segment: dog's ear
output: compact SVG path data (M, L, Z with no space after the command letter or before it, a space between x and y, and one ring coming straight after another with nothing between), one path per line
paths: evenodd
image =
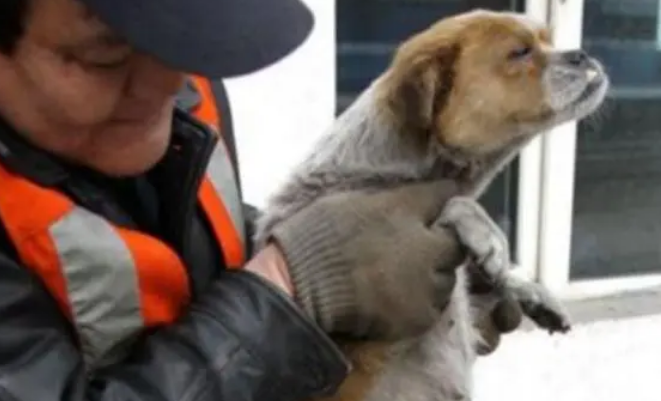
M395 120L408 130L413 130L428 134L433 128L436 117L443 109L452 88L455 65L460 50L458 44L449 37L445 38L435 36L421 36L405 43L397 51L389 69L383 78L382 99Z

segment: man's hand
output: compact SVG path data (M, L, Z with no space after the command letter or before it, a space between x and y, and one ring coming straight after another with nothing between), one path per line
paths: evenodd
M291 275L295 298L307 313L327 332L357 336L369 335L373 339L397 338L421 333L431 327L447 304L456 281L455 270L467 256L452 231L441 226L437 220L446 201L456 194L457 188L452 181L438 181L430 183L405 185L391 190L354 191L335 194L319 199L275 228L272 240L283 252Z
M246 264L245 269L265 279L273 284L291 297L294 291L293 286L287 265L281 252L273 245L268 245L260 251Z

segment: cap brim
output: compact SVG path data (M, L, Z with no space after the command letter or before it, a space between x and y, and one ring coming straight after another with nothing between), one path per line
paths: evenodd
M309 35L314 25L314 17L309 8L298 0L80 0L112 29L125 38L132 46L159 59L164 63L182 71L206 76L212 78L225 78L251 73L266 67L282 59L303 43Z

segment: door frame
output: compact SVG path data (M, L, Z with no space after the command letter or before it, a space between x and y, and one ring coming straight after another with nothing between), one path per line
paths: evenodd
M555 293L564 298L579 299L604 296L661 285L661 274L652 274L623 277L580 280L570 280L570 264L574 193L577 124L573 122L559 126L536 139L523 150L520 159L518 212L517 219L518 236L516 242L519 257L517 261L525 275L543 284ZM582 44L584 0L526 0L525 11L529 15L551 24L555 46L563 49L576 49Z
M515 262L519 267L518 272L529 279L536 280L540 279L539 260L540 219L543 144L541 136L532 140L521 152L519 156L517 214L516 212L516 240L517 258ZM526 0L524 4L524 12L528 15L541 21L548 21L548 0Z

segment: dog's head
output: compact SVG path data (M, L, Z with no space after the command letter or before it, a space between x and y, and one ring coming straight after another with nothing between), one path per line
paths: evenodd
M433 135L445 146L463 152L482 154L498 150L511 143L541 132L564 122L582 118L592 113L602 103L609 85L609 79L599 62L582 51L560 51L553 48L550 34L544 26L521 14L476 10L444 19L406 41L399 47L389 68L380 79L380 100L395 121L407 132Z

